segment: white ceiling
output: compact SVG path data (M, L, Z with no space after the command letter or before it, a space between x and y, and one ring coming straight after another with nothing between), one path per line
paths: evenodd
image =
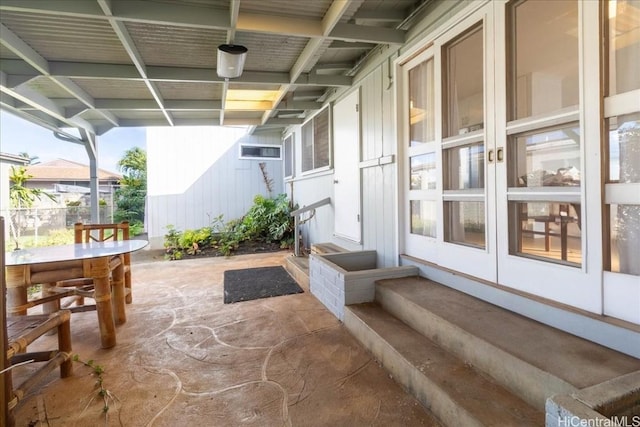
M403 45L414 15L423 10L428 0L0 0L0 84L2 109L53 130L75 127L89 134L100 135L115 127L138 126L221 125L247 125L262 129L280 128L301 122L320 107L333 90L350 86L358 69L378 45ZM248 54L242 76L228 81L218 77L215 70L217 45L226 43L247 46Z

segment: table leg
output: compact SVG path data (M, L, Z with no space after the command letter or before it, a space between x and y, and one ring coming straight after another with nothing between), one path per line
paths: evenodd
M113 307L114 316L116 324L122 324L126 322L125 300L125 289L124 266L121 258L119 265L112 271L112 277Z
M8 315L26 315L27 313L28 302L27 287L27 266L6 266L6 280L7 292L6 296L7 312Z
M43 304L43 313L48 314L58 311L61 307L59 298L54 301L48 302ZM57 289L56 282L49 283L41 283L42 289L42 296L45 297L57 294L55 291Z
M125 285L126 293L125 300L126 304L132 304L132 297L131 274L131 260L130 262L131 254L127 253L123 255L125 269L124 276Z
M109 278L110 269L109 268L109 257L102 257L89 260L91 278L93 278L96 306L101 337L101 344L102 348L110 348L116 345L116 335L115 326L112 308L111 289Z

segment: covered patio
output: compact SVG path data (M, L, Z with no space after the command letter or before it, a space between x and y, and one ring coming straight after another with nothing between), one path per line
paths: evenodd
M58 425L73 426L100 425L107 419L106 425L142 426L147 425L363 425L440 425L417 400L406 393L326 308L305 289L305 293L223 305L223 270L283 265L290 252L166 262L159 251L143 250L134 254L135 301L127 307L128 322L118 327L118 346L109 350L101 350L94 312L73 314L71 327L74 353L83 361L91 360L104 368L104 387L114 396L105 415L91 368L74 362L74 375L62 380L56 370L16 410L16 425ZM44 340L56 340L53 335Z
M256 194L251 184L271 181L257 161L270 160L275 183L308 217L297 218L305 252L311 291L343 309L338 322L308 293L226 306L220 303L222 269L284 264L288 255L137 264L134 274L141 290L130 310L130 320L119 328L120 344L108 352L98 350L95 327L74 316L74 352L106 367L105 386L115 394L111 423L126 425L224 424L295 425L414 425L434 423L418 401L445 425L587 425L640 414L640 375L639 188L640 82L638 68L640 9L637 1L437 0L130 0L60 1L0 0L0 102L2 109L52 130L62 143L82 143L90 157L94 208L98 205L95 177L100 136L114 127L245 126L248 133L220 158L205 150L221 139L213 135L186 138L176 135L156 143L158 181L150 177L146 230L151 243L162 244L163 227L199 228L231 200L213 193L222 186L232 194ZM93 379L76 365L76 376L45 386L18 415L20 422L42 419L80 425L92 424L103 414L86 409ZM226 77L216 54L221 45L241 45L249 50L240 77ZM361 275L399 267L414 271L409 276L374 281ZM373 254L371 263L338 263L364 254ZM334 256L313 251L320 245L334 245ZM406 387L418 400L409 399L394 381ZM383 371L362 348L367 348L387 371ZM347 273L356 285L347 294Z

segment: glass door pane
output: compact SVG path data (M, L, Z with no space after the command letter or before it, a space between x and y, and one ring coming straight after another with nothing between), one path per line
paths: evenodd
M410 157L410 190L435 190L437 182L436 156L434 152Z
M484 129L484 109L483 36L482 27L477 27L447 45L443 52L443 61L445 61L445 86L443 90L445 94L445 99L443 136L450 137Z
M405 137L403 143L406 152L403 158L403 167L404 220L406 224L404 240L406 253L419 258L433 260L435 244L438 233L438 190L441 186L439 176L441 170L439 166L436 140L436 121L434 81L435 77L433 52L425 51L403 66L404 94L402 109L404 118Z
M464 201L448 201L444 203L445 215L445 241L473 247L481 248L485 248L485 207L484 202Z
M515 98L511 105L512 109L509 121L548 113L579 104L578 39L578 1L525 1L513 2L510 11L513 47L511 54L510 90Z
M443 162L445 167L444 184L445 190L483 189L485 185L484 143L477 143L448 149L443 151Z
M409 71L409 109L410 131L410 137L409 146L414 147L434 140L435 136L433 82L434 82L433 67L433 60L428 60L421 63Z
M509 204L511 223L514 228L512 234L513 238L510 243L510 254L545 260L551 260L555 262L577 266L581 265L582 255L580 205L567 203L539 202L526 203L522 202L513 202Z
M638 65L640 61L640 0L618 0L608 2L609 33L608 37L609 47L609 95L621 94L636 89L640 89L640 72L638 72Z
M434 238L436 237L437 215L436 205L434 201L437 182L436 156L434 142L435 137L434 90L434 72L433 57L422 61L408 70L408 77L409 103L408 108L409 130L409 154L408 163L409 179L408 183L409 197L409 212L410 234Z
M570 187L579 188L581 183L580 162L580 131L578 122L567 126L553 128L516 135L512 137L509 151L510 155L509 187L525 187L529 188L548 187Z
M478 25L443 46L442 56L444 77L443 86L443 134L444 140L442 144L444 237L445 242L477 248L486 248L485 178L484 109L484 52L483 27Z

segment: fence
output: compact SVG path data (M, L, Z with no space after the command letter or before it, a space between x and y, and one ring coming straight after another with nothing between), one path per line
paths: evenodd
M39 246L44 244L48 240L54 239L68 230L77 222L91 222L91 208L86 206L53 208L32 208L12 209L0 211L0 215L5 217L7 245L13 247L17 245L21 247ZM100 222L113 222L113 208L109 206L99 206Z

